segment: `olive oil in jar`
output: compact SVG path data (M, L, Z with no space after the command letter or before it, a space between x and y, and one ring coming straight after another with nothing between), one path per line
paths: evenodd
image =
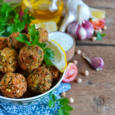
M57 23L59 22L63 11L64 5L63 0L22 0L22 9L23 11L26 7L27 8L29 9L29 13L34 17L36 18L31 22L34 24L46 22L51 21L53 21Z

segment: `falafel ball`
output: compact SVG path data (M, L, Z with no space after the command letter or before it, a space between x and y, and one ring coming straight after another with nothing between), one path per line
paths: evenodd
M24 45L24 43L22 43L16 40L16 39L19 35L19 32L14 32L16 33L12 33L9 37L8 43L8 47L17 49L21 49Z
M46 29L42 28L38 28L39 34L40 37L39 42L47 42L48 40L48 33Z
M52 78L55 80L59 78L59 70L57 68L53 67L49 67L49 69L52 75Z
M16 73L6 73L2 78L0 82L0 90L4 96L14 98L22 97L23 95L27 90L27 82L25 78L22 74Z
M42 63L44 57L44 53L42 49L43 48L41 48L38 46L25 46L20 50L19 55L19 63L21 68L26 71L30 73L31 72L35 69L39 67Z
M43 93L50 89L52 85L52 75L50 71L44 66L43 66L41 67L40 67L32 73L27 77L28 89L32 91L33 92L38 94L39 93Z
M8 46L8 38L6 37L0 37L0 50L1 50Z
M18 65L18 57L17 59L18 55L17 53L14 49L10 48L5 48L2 50L0 50L0 72L4 73L9 72L13 72L17 69Z

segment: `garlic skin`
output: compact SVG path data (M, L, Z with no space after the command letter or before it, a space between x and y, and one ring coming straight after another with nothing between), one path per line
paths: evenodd
M86 21L84 21L80 24L79 25L79 21L74 21L67 26L67 33L68 33L73 36L74 39L77 40L84 40L92 38L93 34L94 34L94 30L93 26L90 22L85 20Z
M66 14L61 26L59 30L60 31L65 32L66 29L69 23L70 24L72 22L77 20L77 17L78 5L82 5L83 6L83 10L81 11L82 15L82 19L84 20L88 20L91 16L91 13L89 7L81 0L67 0L66 9L66 13L64 14Z
M80 36L81 40L85 40L87 35L86 31L82 26L79 30L78 35Z
M82 56L91 66L91 67L97 71L100 71L104 69L104 60L100 57L94 57L90 58L88 57L83 53L82 52Z
M104 62L102 58L100 57L94 57L92 58L91 59L91 64L94 69L96 69L96 71L99 71L104 69Z

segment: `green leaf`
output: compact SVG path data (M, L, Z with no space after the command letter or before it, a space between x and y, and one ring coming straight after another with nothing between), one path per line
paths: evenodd
M63 110L60 106L58 113L60 115L65 115Z
M67 105L62 105L63 110L66 111L72 111L73 109L71 106Z
M54 107L55 104L54 104L53 100L50 100L48 103L48 107L51 107L49 108Z
M57 100L55 95L53 93L52 95L52 100L55 101Z
M102 37L106 37L104 36L107 34L103 33L101 35Z
M59 107L58 114L61 115L70 115L70 111L74 110L73 109L72 107L67 104L69 103L67 98L65 98L57 99L55 95L54 94L50 94L50 100L48 104L49 107L54 107L55 105L55 103L59 102L60 109Z
M25 43L30 46L31 44L28 40L27 36L23 34L19 34L19 36L15 39L20 42Z
M30 24L31 22L34 18L35 17L30 16L28 12L28 8L27 7L24 11L24 16L23 14L22 20L23 20L25 24Z
M46 50L45 49L47 45L46 43L39 43L39 45L42 49Z
M0 0L0 4L1 3L5 0Z
M54 59L54 52L49 48L45 48L44 51L44 60L47 66L52 66L53 65L51 61L52 60Z
M45 48L45 52L47 56L48 56L50 60L53 59L55 54L54 54L53 50L52 50L49 48Z
M61 115L70 115L70 113L69 112L64 110L61 106L58 111L58 114Z
M59 99L60 104L62 105L66 104L69 104L69 102L68 98L63 98Z
M32 44L38 44L39 36L39 32L36 30L35 25L33 25L28 28L28 29L30 37L30 42L31 40Z
M102 38L106 35L103 33L97 32L97 36L96 40L102 40Z
M49 58L45 55L44 56L44 61L47 66L52 66L53 65Z

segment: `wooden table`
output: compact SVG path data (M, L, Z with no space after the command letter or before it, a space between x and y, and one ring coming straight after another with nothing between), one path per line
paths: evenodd
M75 101L72 105L74 109L71 114L72 115L115 115L115 46L105 46L99 45L101 46L77 46L75 50L80 49L85 52L88 56L100 56L104 59L105 63L105 67L103 71L97 72L91 69L87 64L80 56L76 55L75 56L74 58L78 60L79 63L78 64L79 72L84 72L82 71L88 70L90 74L88 77L85 77L79 74L78 76L83 79L83 83L82 84L72 83L72 90L71 90L67 93L67 97L72 97L76 100ZM101 41L91 42L93 41L87 41L85 42L92 43L98 43L111 44L115 44L115 0L84 0L89 6L105 10L107 14L106 19L108 29L105 31L106 35L106 37Z

